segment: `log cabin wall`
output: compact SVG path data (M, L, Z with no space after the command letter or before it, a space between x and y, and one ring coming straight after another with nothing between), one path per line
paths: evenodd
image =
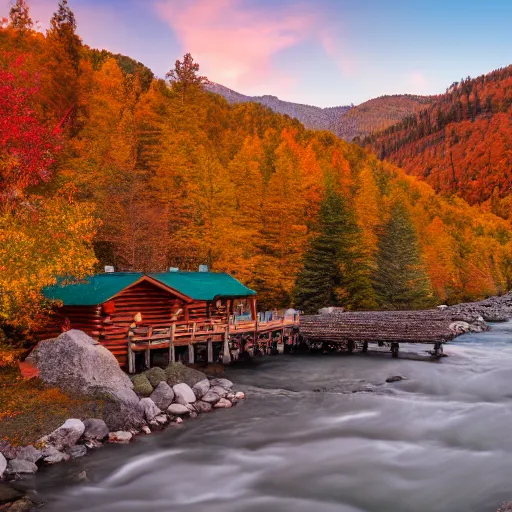
M143 282L125 290L113 298L114 311L109 314L109 308L104 306L104 317L103 321L104 327L101 333L100 343L114 354L122 367L127 364L127 343L129 327L134 321L134 316L139 313L142 315L141 325L170 324L172 319L179 322L185 321L185 310L186 303L181 299L158 287L147 282Z

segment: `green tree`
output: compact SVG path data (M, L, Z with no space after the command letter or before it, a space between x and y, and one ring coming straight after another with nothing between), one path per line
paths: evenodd
M312 240L304 258L303 266L297 277L294 291L295 305L307 313L316 313L319 308L329 306L346 306L350 308L367 309L376 306L369 273L365 271L360 254L361 237L354 216L347 206L345 199L328 185L326 195L320 207L319 232Z
M387 309L416 309L428 306L433 298L431 284L425 267L422 261L416 231L406 207L402 203L398 202L392 205L390 217L383 229L378 245L377 263L378 267L375 277L375 287L380 308Z
M29 12L29 7L26 0L15 0L12 4L9 15L10 23L12 28L22 31L31 30L33 27L33 22Z
M188 53L183 56L183 61L176 60L174 69L170 70L166 75L166 77L177 91L181 92L182 100L184 103L187 96L190 92L203 86L209 83L207 77L198 75L200 65L193 60L192 54Z

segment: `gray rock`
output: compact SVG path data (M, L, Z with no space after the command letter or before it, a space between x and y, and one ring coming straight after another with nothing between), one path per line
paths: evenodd
M25 494L5 483L0 482L0 506L7 503L11 503L23 497Z
M102 443L99 441L95 439L85 440L85 446L89 449L93 449L98 448L102 446Z
M220 399L214 406L214 408L231 408L233 404L231 404L233 403L225 398L220 398Z
M20 460L25 460L33 463L37 463L42 457L42 452L31 445L27 445L29 446L23 447L18 449L16 458Z
M210 381L207 379L203 379L194 385L192 389L197 399L199 399L203 396L209 391L210 387Z
M202 401L212 404L216 403L220 400L221 396L211 390L210 390L202 397Z
M131 380L133 384L134 388L133 387L134 392L143 397L150 396L153 391L153 387L145 374L139 374L133 376Z
M26 460L18 459L14 459L9 462L7 471L11 474L31 474L36 473L38 469L35 463Z
M130 432L124 431L118 431L116 432L111 432L109 435L109 442L112 443L117 443L122 444L129 443L134 435Z
M166 425L164 424L168 423L169 419L166 414L161 414L154 418L154 423L155 421L157 425Z
M167 412L171 415L178 415L176 416L184 415L188 415L190 412L188 408L184 405L176 403L175 404L171 404L167 410Z
M151 434L151 430L149 426L148 425L144 425L141 430L142 430L143 433L147 435Z
M174 393L172 388L165 382L160 382L159 384L153 392L150 397L159 409L166 410L173 401L174 399Z
M217 379L212 379L211 384L211 386L218 386L223 388L229 391L233 388L233 384L230 380L223 378L215 378Z
M221 397L223 398L227 396L229 392L229 391L224 388L217 385L215 385L210 388L210 389L211 392L215 393Z
M143 398L140 402L141 407L144 409L144 414L147 420L151 421L162 412L153 401L151 398Z
M80 458L86 455L87 453L87 449L85 445L76 445L66 449L66 453L71 456L72 459Z
M49 464L54 464L69 460L71 458L69 454L61 452L61 451L50 445L43 450L44 463L45 462Z
M2 479L5 471L7 467L7 461L5 457L0 452L0 479Z
M175 401L179 404L185 405L188 403L192 403L196 401L196 397L194 393L190 387L185 383L180 383L173 386L173 389L175 397Z
M109 433L109 429L103 419L90 418L83 421L85 429L83 436L86 440L102 440L106 438Z
M63 425L41 440L44 444L49 444L55 447L59 451L71 446L75 445L85 431L85 425L80 419L68 419Z
M118 425L129 426L138 426L144 423L143 412L139 405L139 400L133 389L133 385L130 379L121 369L114 355L82 331L71 330L61 334L57 338L40 342L30 356L40 373L41 380L52 386L56 386L68 393L89 396L105 400L104 418L109 428L114 428Z
M203 413L210 412L212 409L212 405L209 403L202 401L198 401L194 403L195 410L199 413Z
M167 376L167 382L171 387L179 383L185 383L192 387L198 382L207 378L205 374L199 371L192 368L187 367L181 363L172 363L165 369Z
M18 449L5 441L0 441L0 453L2 453L7 460L10 460L16 458Z
M399 382L400 381L405 380L405 378L401 376L391 376L386 379L386 382L389 383Z
M146 376L153 388L157 387L160 382L167 380L167 376L166 371L158 367L154 367L144 373L145 377Z

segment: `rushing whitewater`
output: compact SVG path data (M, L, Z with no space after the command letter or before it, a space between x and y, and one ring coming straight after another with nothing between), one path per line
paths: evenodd
M213 413L140 439L130 446L108 446L80 461L45 469L35 480L39 492L47 502L46 511L131 512L147 511L200 512L320 511L331 512L491 512L512 495L512 323L496 324L491 332L464 336L444 348L449 357L433 362L425 356L422 346L404 346L400 359L392 359L388 353L318 356L285 356L271 358L252 368L231 368L227 376L248 393L246 402L221 414ZM72 484L77 474L86 470L88 483ZM398 374L407 380L387 384L385 379Z

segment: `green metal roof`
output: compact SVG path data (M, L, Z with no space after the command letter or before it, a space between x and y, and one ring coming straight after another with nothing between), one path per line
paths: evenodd
M61 279L55 286L43 288L43 295L49 299L62 301L64 305L73 306L81 305L85 306L102 304L136 282L146 274L135 272L115 272L95 275L84 279L74 284L64 284L65 281ZM255 295L257 293L243 285L238 281L226 273L200 272L170 272L149 274L150 277L194 300L212 300L218 297L243 297Z

